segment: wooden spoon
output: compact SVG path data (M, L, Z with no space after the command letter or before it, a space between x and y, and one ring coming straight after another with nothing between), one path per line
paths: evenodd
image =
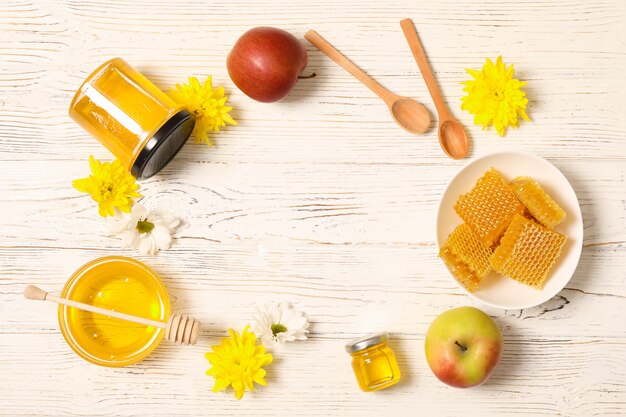
M148 326L152 326L165 329L165 338L175 343L186 345L196 343L200 329L200 322L186 315L171 315L167 322L158 321L135 316L99 307L52 295L33 285L27 285L24 291L25 298L32 300L45 300L68 306L82 310Z
M462 124L451 115L443 99L426 57L413 23L411 19L404 19L400 23L402 29L421 72L437 110L439 118L439 126L438 133L440 145L444 152L450 157L454 159L462 159L468 154L469 146L469 140L466 132Z
M384 101L387 105L392 116L398 125L410 133L419 134L426 132L430 125L431 119L430 115L425 107L413 99L406 97L397 96L386 89L370 77L336 49L316 32L310 29L305 35L306 39L360 81Z

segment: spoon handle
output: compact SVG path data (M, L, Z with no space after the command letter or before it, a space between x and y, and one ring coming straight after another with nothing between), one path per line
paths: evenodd
M439 115L440 123L445 120L451 118L449 111L443 99L439 88L432 72L414 25L412 20L408 18L401 21L400 25L406 38L415 59L421 72L430 94L437 109Z
M123 320L141 324L148 326L152 326L160 328L166 328L167 323L135 316L95 306L56 296L48 293L33 285L29 285L25 288L24 295L26 299L36 300L51 301L55 303L98 314Z
M389 105L396 99L396 96L374 80L353 63L316 32L312 30L309 30L304 37L312 44L342 67L360 81Z

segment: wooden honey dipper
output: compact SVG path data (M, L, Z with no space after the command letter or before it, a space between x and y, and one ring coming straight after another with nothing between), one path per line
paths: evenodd
M144 318L110 310L56 296L48 293L34 285L27 285L24 291L25 298L32 300L50 301L82 310L136 323L165 329L165 339L181 345L192 345L196 344L201 325L199 321L187 315L181 315L175 314L170 316L167 322L163 322Z

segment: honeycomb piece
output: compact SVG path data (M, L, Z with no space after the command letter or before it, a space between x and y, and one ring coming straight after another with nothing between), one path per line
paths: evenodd
M542 288L550 270L558 257L566 240L565 236L546 228L533 220L527 219L520 215L516 215L491 257L491 265L495 271L512 278L520 282L538 289Z
M492 168L479 179L471 191L460 196L454 206L456 212L487 247L493 247L506 230L515 214L523 214L526 209L507 185L498 171Z
M566 216L566 212L547 194L536 180L528 177L518 177L509 183L512 190L521 202L525 205L532 216L542 224L551 229L564 220Z
M448 237L446 241L440 250L439 255L449 268L452 273L459 282L471 292L475 291L478 287L480 283L491 270L490 259L493 251L484 245L466 224L460 224Z

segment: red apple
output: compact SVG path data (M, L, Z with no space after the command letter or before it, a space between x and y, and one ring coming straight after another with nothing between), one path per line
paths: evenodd
M466 388L478 385L486 381L499 362L503 346L502 336L498 328L492 319L482 311L473 307L459 307L445 312L438 316L428 329L425 340L425 351L427 361L432 371L442 382L455 387Z
M307 53L302 43L290 33L281 29L270 27L257 27L246 32L238 39L227 58L227 69L232 80L239 89L253 99L262 102L275 102L285 97L295 85L299 76L307 65Z

